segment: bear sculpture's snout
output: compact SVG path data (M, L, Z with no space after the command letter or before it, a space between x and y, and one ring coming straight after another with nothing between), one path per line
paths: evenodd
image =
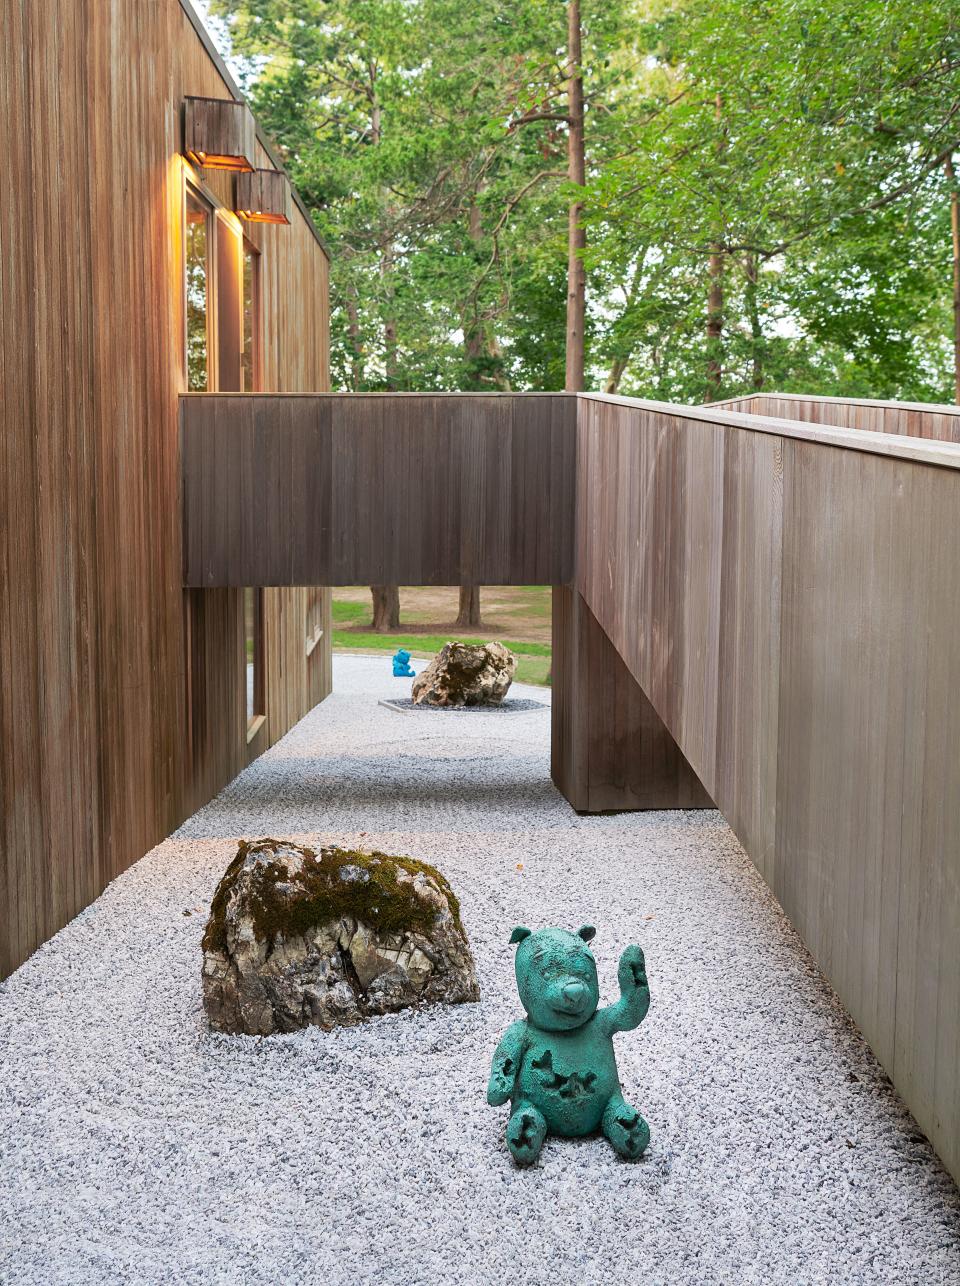
M586 1010L590 997L589 989L583 981L578 979L572 979L563 983L560 990L560 1003L558 1007L572 1014L578 1014Z

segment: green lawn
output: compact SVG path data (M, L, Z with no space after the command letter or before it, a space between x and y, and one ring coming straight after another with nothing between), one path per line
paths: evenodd
M438 635L361 632L356 629L357 623L369 619L370 610L367 604L334 600L332 607L333 624L332 645L335 650L383 651L392 655L398 648L406 648L416 659L431 659L455 634ZM503 644L518 656L517 682L546 685L551 663L551 649L549 645L530 641L502 639Z

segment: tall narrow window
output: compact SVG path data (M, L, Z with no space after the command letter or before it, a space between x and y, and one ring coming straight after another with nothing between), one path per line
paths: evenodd
M310 587L305 590L306 600L305 604L306 626L306 653L307 657L312 655L323 636L323 589L319 587Z
M186 333L187 387L189 391L207 391L210 387L210 209L193 190L188 187L186 194L185 253Z
M258 391L260 387L259 365L260 361L259 316L260 307L259 300L260 283L259 279L260 257L258 251L244 240L243 249L242 303L242 389L247 392Z
M244 593L245 652L246 672L246 704L248 737L253 735L258 729L265 713L265 693L263 619L263 590L258 588L245 588Z

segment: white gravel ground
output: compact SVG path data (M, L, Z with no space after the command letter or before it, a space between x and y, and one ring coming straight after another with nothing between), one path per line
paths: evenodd
M549 783L549 711L499 719L402 717L377 702L405 690L384 659L336 658L334 695L176 834L144 858L0 988L0 1283L498 1283L960 1283L959 1195L717 813L652 813L579 819ZM460 894L484 994L479 1005L393 1016L358 1029L260 1039L214 1036L205 1029L199 990L200 939L211 892L240 838L264 835L364 844L423 857L443 868ZM486 1107L484 1089L493 1047L518 1010L508 938L513 924L578 926L592 921L605 999L613 999L618 953L635 939L646 949L654 1003L641 1030L617 1038L624 1091L651 1122L652 1144L642 1163L621 1163L604 1140L548 1141L537 1168L515 1171L502 1141L507 1110Z

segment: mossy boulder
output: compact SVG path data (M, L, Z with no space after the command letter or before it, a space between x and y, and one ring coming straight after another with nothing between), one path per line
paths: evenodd
M510 687L517 668L517 658L505 646L497 642L476 644L452 641L447 642L430 664L416 677L412 686L412 698L415 704L456 707L484 705L500 705Z
M292 1031L308 1026L353 1025L370 1016L421 1004L475 1002L480 996L473 960L460 917L459 903L446 879L434 867L408 857L330 847L317 851L268 838L252 843L243 842L216 890L203 940L203 999L210 1025L217 1030L260 1035Z

